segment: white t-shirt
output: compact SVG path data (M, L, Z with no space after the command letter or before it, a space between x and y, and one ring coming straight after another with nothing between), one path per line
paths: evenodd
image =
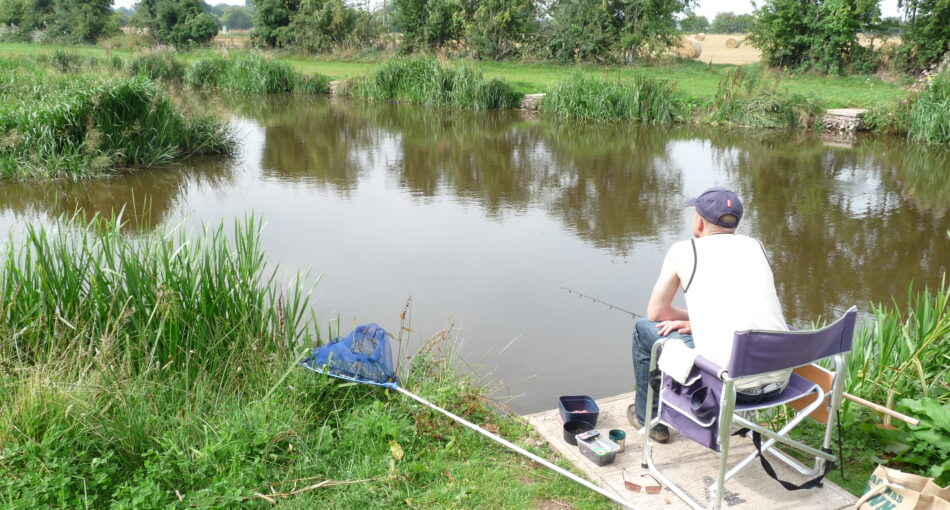
M677 275L684 290L695 348L704 357L725 368L729 365L735 332L746 330L788 330L776 292L772 271L763 247L756 239L736 234L712 234L674 244L666 255L661 272L661 279ZM760 386L787 380L791 371L781 371L741 379L735 386L740 389Z

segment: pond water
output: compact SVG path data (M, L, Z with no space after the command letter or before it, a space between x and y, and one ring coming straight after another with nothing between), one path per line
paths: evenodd
M207 107L227 111L243 143L235 158L200 161L88 182L4 183L0 186L0 233L77 209L88 215L150 202L148 214L136 214L132 229L147 230L163 222L228 223L252 212L265 219L264 247L283 275L310 268L315 280L314 301L318 317L345 330L372 320L395 332L404 303L412 295L412 344L417 345L451 321L457 326L462 361L495 386L494 396L520 413L555 407L558 394L589 394L599 397L632 389L630 316L562 291L565 286L635 312L643 312L666 248L690 235L691 211L684 207L686 199L715 184L736 189L747 213L739 232L759 238L769 251L787 320L800 326L834 316L854 303L867 312L869 303L903 299L910 284L936 286L950 264L950 157L946 151L883 138L864 138L853 144L826 141L815 133L685 128L668 129L569 121L517 112L465 112L404 105L378 105L287 97L207 100Z

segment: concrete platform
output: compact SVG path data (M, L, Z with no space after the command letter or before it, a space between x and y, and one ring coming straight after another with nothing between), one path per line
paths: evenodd
M634 493L624 489L621 470L626 469L628 480L632 479L642 486L654 484L650 478L640 478L646 469L641 468L642 452L642 437L626 422L626 407L633 402L633 393L596 400L601 411L596 426L605 435L611 429L621 429L627 432L625 451L619 453L612 464L600 467L581 455L577 448L564 442L558 409L554 409L526 416L527 420L552 447L586 475L594 483L614 492L638 509L653 509L686 510L691 508L667 488L657 495L649 495L644 492ZM742 510L820 509L837 510L852 508L857 498L827 480L822 488L789 492L768 476L756 462L742 470L735 478L726 482L723 508ZM705 503L708 492L707 487L713 483L718 464L718 454L671 431L671 442L654 448L654 459L661 470L673 481L679 484L687 493ZM735 437L731 443L730 460L732 466L755 449L749 439ZM776 460L773 465L781 478L800 484L807 479Z

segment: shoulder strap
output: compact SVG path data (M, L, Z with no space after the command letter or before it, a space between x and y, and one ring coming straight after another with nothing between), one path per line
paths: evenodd
M697 251L695 243L695 239L691 239L692 250L694 257L693 264L693 268L688 282L684 289L684 293L688 291L695 275L698 260Z
M763 244L757 238L756 240L760 247L769 267L771 268L771 262L769 257L765 249Z

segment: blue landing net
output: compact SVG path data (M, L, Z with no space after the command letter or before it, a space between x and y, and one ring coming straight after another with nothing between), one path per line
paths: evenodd
M350 334L343 338L337 337L328 344L316 347L300 364L310 370L342 379L396 389L398 381L393 363L390 341L392 337L383 329L374 323L357 326Z

